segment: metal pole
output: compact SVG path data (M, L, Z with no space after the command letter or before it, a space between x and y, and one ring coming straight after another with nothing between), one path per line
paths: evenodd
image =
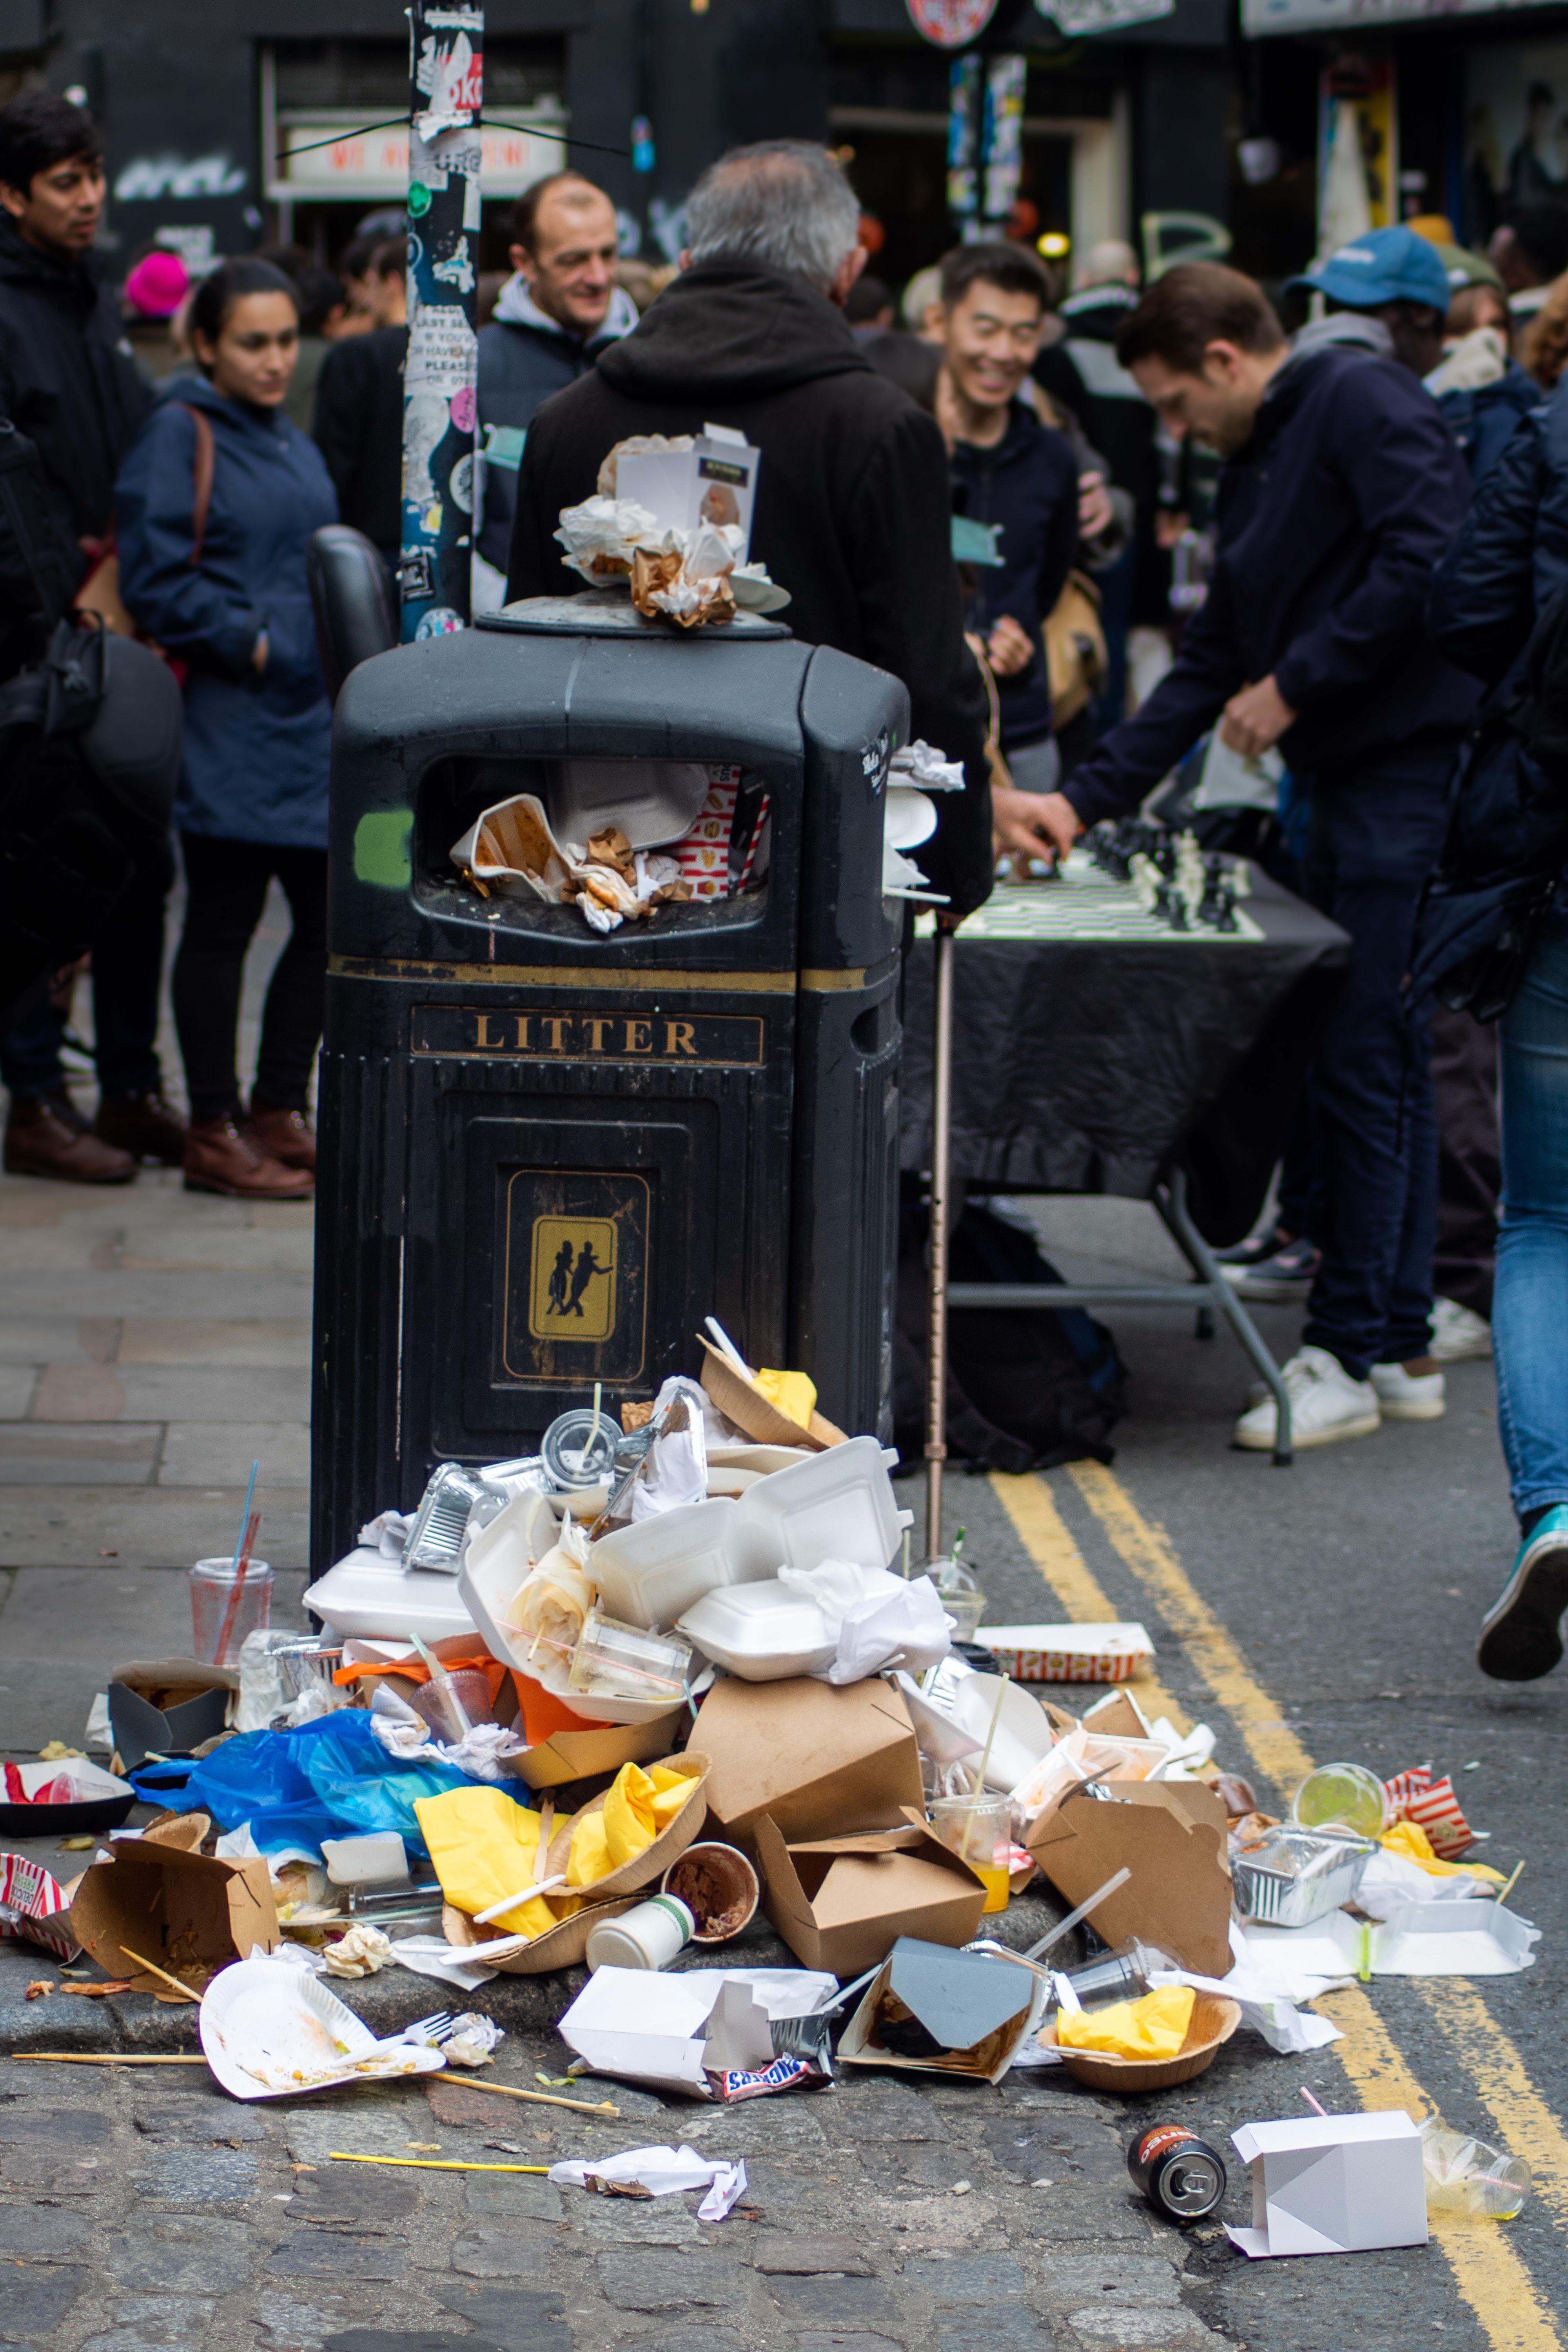
M399 564L403 643L463 628L469 622L477 371L476 291L479 225L484 16L482 6L458 0L412 0L407 277L409 337L405 379L402 552Z
M950 1130L951 1127L952 1012L955 934L948 920L937 914L933 950L934 1034L930 1200L930 1292L928 1334L927 1488L926 1548L928 1560L940 1558L942 1546L942 1471L945 1457L945 1395Z

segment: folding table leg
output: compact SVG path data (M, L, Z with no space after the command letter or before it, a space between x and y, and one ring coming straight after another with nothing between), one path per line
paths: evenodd
M1185 1174L1177 1169L1167 1183L1155 1186L1152 1203L1198 1277L1201 1313L1203 1309L1202 1294L1206 1292L1206 1304L1223 1314L1277 1403L1277 1433L1272 1459L1277 1466L1289 1466L1293 1458L1290 1404L1280 1370L1234 1287L1226 1279L1207 1243L1194 1223L1187 1208Z

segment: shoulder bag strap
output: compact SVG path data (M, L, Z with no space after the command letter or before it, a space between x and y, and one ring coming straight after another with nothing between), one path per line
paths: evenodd
M215 438L209 420L203 412L184 403L179 403L192 421L195 433L192 519L193 544L189 561L193 568L199 567L208 517L215 473L216 453Z

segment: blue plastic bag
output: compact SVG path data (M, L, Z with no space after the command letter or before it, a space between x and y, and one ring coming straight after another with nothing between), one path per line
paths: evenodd
M206 1811L225 1832L247 1822L257 1848L265 1853L304 1848L319 1857L321 1840L389 1829L401 1835L412 1864L429 1860L414 1809L416 1799L473 1784L464 1773L434 1760L395 1760L382 1748L372 1732L368 1710L346 1708L298 1729L252 1732L228 1740L193 1767L180 1788L165 1765L132 1777L146 1801Z

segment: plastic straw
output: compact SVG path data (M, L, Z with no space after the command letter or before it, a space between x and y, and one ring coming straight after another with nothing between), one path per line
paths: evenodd
M448 1670L437 1660L423 1640L418 1635L412 1635L411 1639L432 1681L438 1679L450 1679ZM464 1736L473 1729L473 1726L455 1690L448 1693L449 1699L461 1725Z
M1329 2112L1306 2085L1300 2085L1300 2095L1310 2107L1320 2116L1327 2119Z
M1074 1910L1021 1956L1026 1960L1033 1961L1038 1958L1095 1908L1131 1878L1131 1869L1123 1867L1089 1897Z
M596 1443L601 1419L602 1383L595 1381L594 1391L593 1420L590 1432L584 1451L584 1462Z
M545 2104L594 2116L619 2116L621 2111L610 2102L590 2103L543 2091L533 2091L522 2087L464 2075L460 2087L531 2103Z
M749 1381L752 1377L751 1371L731 1339L713 1316L710 1315L704 1318L707 1329L713 1334L722 1353L740 1374Z
M393 2157L330 2151L331 2160L398 2167L402 2168L415 2168L487 2172L548 2174L551 2168L545 2165L494 2163L425 2158L400 2158Z
M476 1926L483 1926L516 1906L531 1898L558 1889L566 1884L566 1873L561 1873L525 1887L471 1916Z
M237 1573L249 1520L259 1466L258 1460L253 1460L235 1549L231 1562L231 1574Z
M218 1635L214 1664L224 1664L240 1605L251 1555L259 1524L259 1512L250 1512L235 1559L230 1593ZM257 1465L253 1464L251 1486L253 1491Z

